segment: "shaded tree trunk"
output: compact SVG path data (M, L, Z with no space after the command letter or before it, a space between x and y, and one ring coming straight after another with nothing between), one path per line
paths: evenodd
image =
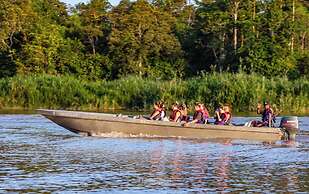
M225 47L226 33L223 33L220 38L222 42L222 45L221 45L219 53L220 53L219 58L219 64L218 62L220 70L222 70L222 65L225 60L226 56L225 49Z
M292 30L291 41L291 51L293 54L294 50L294 40L295 38L294 29ZM292 7L292 22L294 25L295 21L295 0L293 0Z
M10 40L10 44L9 47L11 48L13 45L13 37L14 33L13 31L10 35L9 40Z
M234 11L233 15L234 19L234 34L233 32L234 36L233 41L234 51L236 54L237 46L238 38L237 40L238 33L237 35L238 31L237 24L238 16L238 12L240 1L234 1L234 8L233 12Z
M255 22L256 14L256 0L252 0L254 1L251 3L253 3L252 8L252 18L253 22ZM255 33L256 29L255 30L255 25L253 25L252 28L253 33Z
M306 33L307 32L303 32L301 35L301 52L304 53L305 47Z
M96 54L95 43L95 39L92 37L89 38L89 40L92 48L92 52L94 56Z

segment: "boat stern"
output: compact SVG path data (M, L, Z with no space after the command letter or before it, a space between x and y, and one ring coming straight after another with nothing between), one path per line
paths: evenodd
M290 116L288 117L284 117L281 119L280 126L281 130L286 134L284 137L284 139L288 140L295 141L297 133L298 133L299 129L298 118L295 116Z

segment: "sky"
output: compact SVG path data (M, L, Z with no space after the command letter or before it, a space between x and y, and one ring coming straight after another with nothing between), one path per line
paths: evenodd
M67 4L73 5L77 4L81 2L88 2L88 0L59 0ZM117 5L118 4L120 0L109 0L109 2L113 5Z

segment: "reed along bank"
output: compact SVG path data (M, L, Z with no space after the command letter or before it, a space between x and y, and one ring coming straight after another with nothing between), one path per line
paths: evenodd
M234 112L240 112L255 111L257 103L268 100L277 111L289 112L299 114L309 114L309 79L304 77L293 80L283 77L274 77L270 79L257 75L250 75L243 73L234 74L230 73L212 73L184 80L158 80L133 76L111 81L90 81L68 76L35 75L31 76L18 76L0 79L0 108L20 108L31 109L42 108L65 109L82 110L101 111L108 109L149 110L154 102L158 100L163 100L169 107L173 102L186 103L192 109L195 102L204 102L211 111L217 106L225 103L230 104Z

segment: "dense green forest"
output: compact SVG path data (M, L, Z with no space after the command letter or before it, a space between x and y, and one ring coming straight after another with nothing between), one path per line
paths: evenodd
M279 87L305 88L305 91L277 93L275 97L269 97L269 91L263 96L251 98L247 97L244 102L238 103L235 96L226 96L216 100L227 101L242 110L251 110L254 103L263 98L273 98L277 101L292 98L296 99L301 110L308 107L309 44L309 3L305 0L204 0L192 2L185 0L122 0L117 6L113 6L106 0L93 0L70 7L57 0L0 0L0 75L1 83L0 106L35 106L39 106L40 102L30 103L26 92L16 95L13 90L20 88L9 83L26 84L33 80L33 85L37 84L36 77L45 78L46 84L51 79L61 79L64 85L69 76L77 82L93 84L98 83L112 84L114 91L126 76L133 76L146 86L138 86L144 88L154 83L163 84L187 80L185 87L191 87L191 83L202 84L195 80L200 80L208 74L213 79L215 74L219 84L225 81L233 82L237 75L245 79L252 79L259 83L263 79L269 80L271 86L271 80L282 78L274 88L268 88L270 92ZM139 107L146 107L156 99L172 94L162 94L163 96L145 100L137 101ZM131 108L137 104L128 105L119 99L116 106ZM210 92L225 92L213 90L228 90L223 83L222 87L213 88ZM175 99L192 101L195 95L190 94L187 100L175 95ZM197 94L196 99L206 102L212 100ZM71 107L74 100L70 103L59 104L54 106ZM14 95L25 96L14 103ZM117 101L110 95L104 95L110 97L106 102ZM88 102L97 107L106 107L98 103ZM32 101L39 101L43 99L37 98ZM221 78L228 75L229 79ZM13 82L20 79L25 81ZM293 102L286 105L293 106ZM94 91L97 86L90 89ZM230 95L229 91L224 94ZM239 79L236 83L241 83Z
M112 7L107 0L91 0L88 4L83 3L70 8L58 0L0 0L0 77L29 74L73 75L80 78L96 80L101 79L110 80L132 74L163 79L184 78L208 71L219 71L257 73L268 77L278 75L286 75L293 78L309 74L309 5L308 1L286 0L205 0L189 3L185 0L139 0L135 1L123 0L117 6Z

